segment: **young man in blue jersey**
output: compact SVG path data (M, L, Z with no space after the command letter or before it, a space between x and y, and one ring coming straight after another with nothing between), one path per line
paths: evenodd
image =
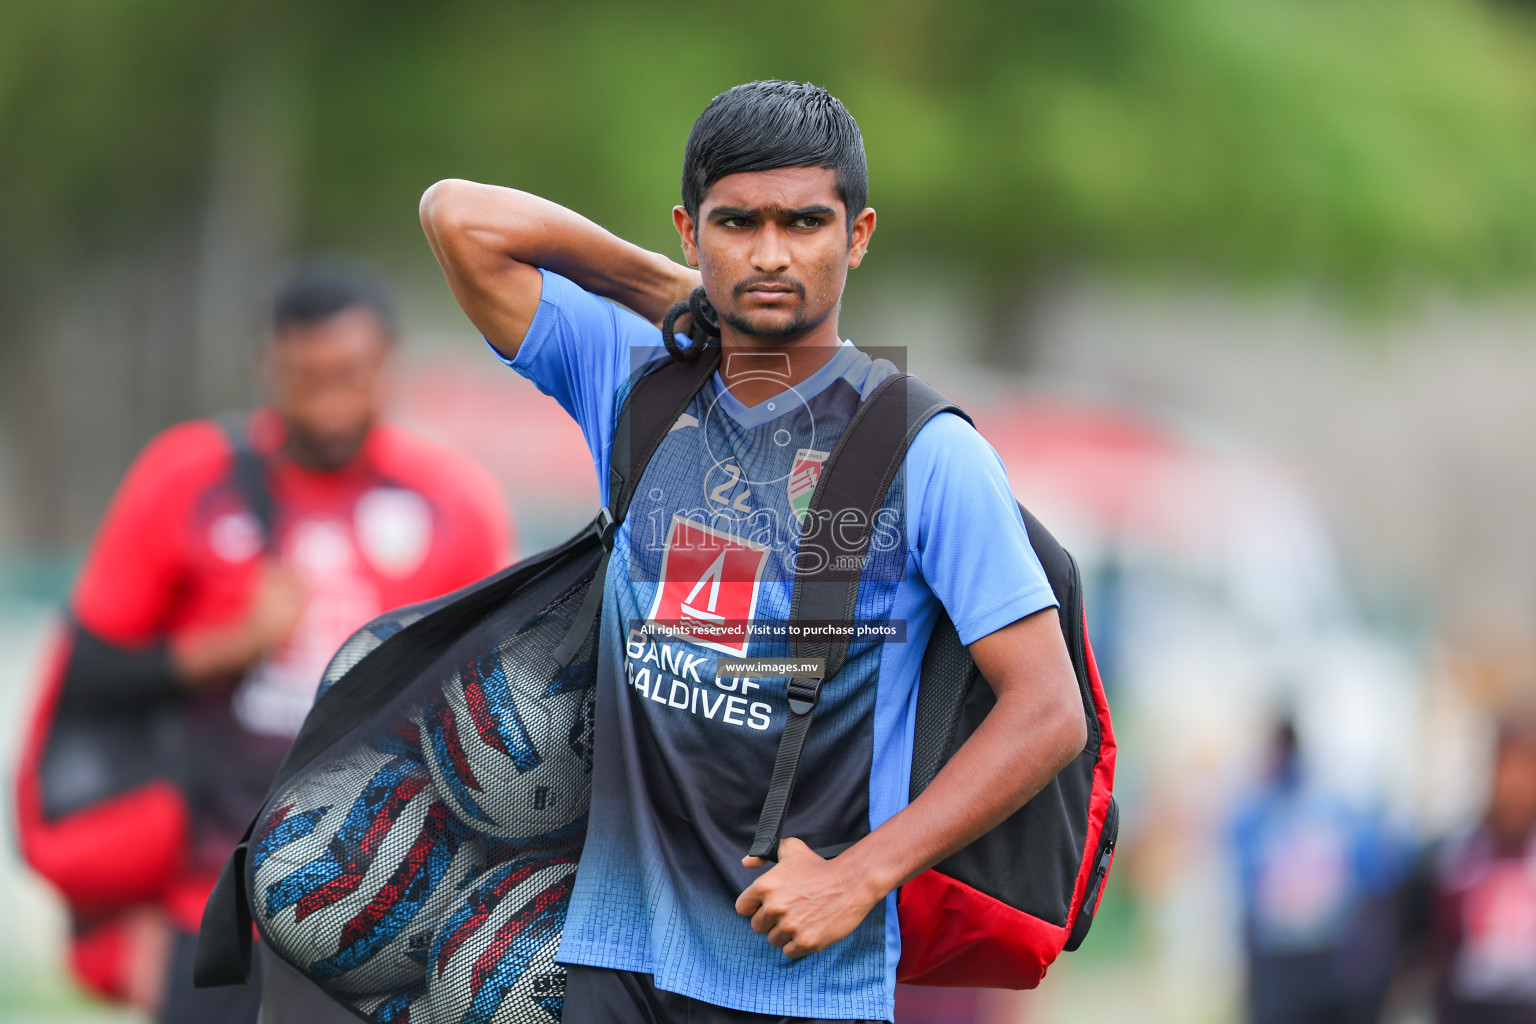
M938 415L918 433L888 497L862 577L855 620L898 624L905 634L893 641L855 640L842 670L823 685L776 865L746 857L786 719L788 679L740 679L718 672L721 656L788 656L786 639L742 625L786 621L807 493L858 405L895 368L839 339L838 314L847 273L864 259L875 225L859 128L839 101L812 85L769 81L744 84L713 99L692 129L685 154L682 204L672 211L688 268L629 244L575 213L525 192L455 180L436 183L421 200L422 224L459 302L499 356L558 400L584 429L607 504L609 455L619 407L640 369L670 355L656 324L700 285L719 324L721 366L656 450L616 536L605 586L600 639L592 814L559 958L569 968L564 1018L577 1024L650 1021L891 1020L899 944L894 890L1012 814L1084 747L1086 724L1052 597L994 450L959 416ZM941 609L947 612L997 696L996 708L927 789L907 804L914 700L923 651ZM835 857L816 853L854 840Z

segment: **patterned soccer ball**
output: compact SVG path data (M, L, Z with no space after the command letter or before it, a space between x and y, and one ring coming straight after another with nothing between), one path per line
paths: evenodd
M363 742L371 749L385 755L391 755L410 762L421 770L427 770L423 748L420 709L414 708L408 712L384 723L363 738Z
M515 841L577 831L590 803L592 712L590 680L577 671L566 675L517 671L517 665L494 650L463 665L422 709L423 747L426 763L441 796L465 824L491 837Z
M316 696L322 694L386 640L402 629L412 624L425 614L418 605L397 609L375 619L359 629L346 640L332 657L322 674Z
M460 905L441 925L432 943L427 989L434 1024L557 1024L562 1018L566 971L555 962L577 867L573 858L531 858L494 867L483 874Z
M263 937L277 953L322 986L341 993L389 993L422 982L432 934L443 917L462 898L464 886L484 868L483 851L435 793L425 770L411 760L363 747L356 753L310 770L275 803L251 842L252 903Z

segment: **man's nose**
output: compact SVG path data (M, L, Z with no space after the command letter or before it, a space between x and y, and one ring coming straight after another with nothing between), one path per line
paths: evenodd
M753 256L754 267L759 273L771 274L781 272L790 266L791 259L787 236L780 226L770 223L761 231L757 233L757 244L754 249Z

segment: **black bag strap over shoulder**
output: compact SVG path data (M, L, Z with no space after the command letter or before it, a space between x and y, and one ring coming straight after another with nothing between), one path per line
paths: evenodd
M270 554L275 544L276 503L268 482L265 458L253 447L249 432L249 418L242 414L229 413L221 416L216 421L225 434L232 450L232 475L237 489L257 521L262 533L264 547Z
M805 518L789 622L846 627L853 623L862 568L878 512L914 438L925 424L943 411L970 418L925 381L909 374L896 374L879 384L860 406L824 464ZM789 713L749 855L775 861L800 760L823 683L842 669L852 640L851 633L840 632L794 643L797 660L822 662L821 675L791 678L789 685ZM805 557L807 543L830 528L831 518L848 510L858 512L855 530L838 529L837 544L823 557Z
M263 805L303 768L341 739L371 712L398 696L468 631L483 621L529 581L577 558L590 557L593 543L600 544L603 552L572 629L556 654L562 666L569 664L589 633L601 606L603 582L614 533L626 513L637 480L671 427L719 365L719 347L710 347L691 363L664 361L638 379L618 415L611 452L610 505L599 513L592 527L551 551L527 560L469 588L384 641L319 697L268 789ZM194 968L194 985L208 987L245 983L250 975L252 920L246 885L247 849L256 823L253 819L225 865L205 909Z

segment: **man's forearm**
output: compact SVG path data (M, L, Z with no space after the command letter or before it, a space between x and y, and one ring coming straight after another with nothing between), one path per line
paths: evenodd
M995 827L1036 794L1084 748L1086 723L1074 669L1061 636L1057 611L1046 608L974 642L969 648L980 672L996 694L996 702L984 720L914 802L842 855L851 857L848 867L884 887L883 892L897 887Z
M681 264L627 242L588 219L553 202L519 190L450 179L430 187L421 202L422 226L457 292L459 285L483 286L476 276L495 272L495 260L511 261L559 273L585 288L627 306L654 322L697 284L697 274Z
M834 859L824 860L797 839L788 837L781 842L779 863L755 881L736 901L737 912L752 918L751 926L791 958L806 955L848 935L890 892L996 826L1026 802L1081 750L1085 727L1080 704L1063 700L1040 701L1028 688L997 686L998 700L987 717L923 793L913 803Z
M77 698L88 700L94 707L103 708L118 704L137 705L167 698L180 692L174 658L165 643L150 643L131 647L107 641L77 622L73 624L69 656L64 668L64 691Z
M169 640L170 663L177 679L184 688L193 691L201 690L212 684L228 680L244 672L258 661L264 652L260 642L242 622L223 626L183 631Z
M998 698L985 719L917 799L870 834L828 862L798 839L786 837L780 845L780 862L753 882L736 901L737 913L752 917L752 927L791 957L806 955L844 937L890 892L996 826L1031 798L1084 748L1086 723L1073 668L1060 634L1056 611L1046 608L970 644L971 655ZM761 866L753 857L744 859L745 867Z
M1046 714L1023 693L1003 694L983 722L923 792L910 805L840 856L852 876L865 878L881 897L996 827L1043 788L1082 750L1080 714Z

